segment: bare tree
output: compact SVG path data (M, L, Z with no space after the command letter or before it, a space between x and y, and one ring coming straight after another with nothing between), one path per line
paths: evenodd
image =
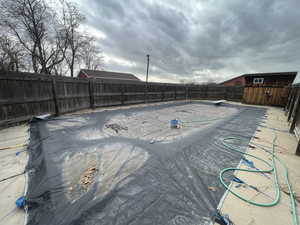
M0 0L0 26L1 30L8 29L8 37L18 43L18 48L23 50L18 52L18 58L14 49L8 50L6 43L2 45L2 59L3 63L12 62L15 67L9 66L10 69L20 69L20 52L28 56L23 59L33 72L59 75L66 74L69 70L72 77L74 76L74 71L76 67L82 65L89 69L98 69L101 67L103 58L100 50L96 43L95 38L83 35L80 31L80 25L85 21L84 17L74 3L68 2L68 0L59 0L61 8L51 8L46 2L46 0Z
M94 37L86 37L84 44L84 46L82 49L81 56L83 65L85 69L89 69L94 70L102 69L103 61L103 56L101 51L99 47L97 46L96 41Z
M25 61L24 58L25 55L23 50L19 43L18 43L10 38L6 35L2 35L0 38L0 70L13 71L19 71L20 68L24 68Z
M79 64L81 59L81 57L80 53L85 46L85 40L84 36L80 33L79 29L80 25L84 22L85 18L80 12L78 8L77 8L75 4L68 2L64 0L61 0L62 8L62 15L61 22L63 26L63 29L65 33L66 42L68 46L68 47L65 53L65 58L67 65L69 68L71 77L75 76L74 75L74 71L75 63Z
M8 27L12 35L16 37L31 57L33 71L50 74L55 66L64 60L64 52L66 49L65 39L58 35L60 31L57 28L57 24L55 20L55 14L47 5L44 0L7 0L1 2L3 3L0 9L1 13L1 25Z
M66 60L62 61L61 63L57 64L53 67L53 74L57 76L67 76L65 75L69 73L69 68L67 63Z

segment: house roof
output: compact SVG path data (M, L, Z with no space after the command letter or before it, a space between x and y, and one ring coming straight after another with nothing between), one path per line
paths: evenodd
M258 73L244 74L230 79L222 82L219 84L223 84L225 83L241 77L251 77L264 76L262 77L271 76L296 76L297 74L297 72L295 71L291 72L276 72L262 73Z
M297 74L297 72L295 71L291 72L277 72L263 73L259 73L245 74L241 76L249 77L264 76L296 76Z
M236 77L235 77L224 81L218 84L220 84L221 85L227 82L229 82L233 80L244 76L245 75L241 75Z
M82 69L78 74L83 73L89 77L101 79L112 80L119 80L136 81L142 81L134 75L129 73L125 73L115 72L106 71L94 70Z

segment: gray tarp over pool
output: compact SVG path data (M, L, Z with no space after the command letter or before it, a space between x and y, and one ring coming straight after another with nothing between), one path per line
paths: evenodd
M218 107L208 103L188 102L177 103L103 111L86 114L59 117L52 120L32 123L31 128L31 139L29 149L30 158L27 168L29 175L29 186L27 196L29 204L29 219L28 224L54 225L77 224L106 224L117 225L130 224L134 225L155 224L210 224L210 216L214 213L225 190L220 183L218 177L220 170L226 167L236 167L242 156L228 151L219 147L216 143L223 137L237 135L244 137L245 142L238 144L246 146L264 115L265 109L226 104ZM171 129L169 125L170 120L176 118L181 122L181 129ZM230 174L226 179L230 182Z

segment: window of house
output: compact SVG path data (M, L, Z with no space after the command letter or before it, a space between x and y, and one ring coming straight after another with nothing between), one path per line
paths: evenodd
M264 78L254 78L253 80L253 84L263 84L264 82Z

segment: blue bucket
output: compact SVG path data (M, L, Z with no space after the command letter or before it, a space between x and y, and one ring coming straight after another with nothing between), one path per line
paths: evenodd
M172 120L170 122L170 127L173 128L179 128L179 121L176 119Z

